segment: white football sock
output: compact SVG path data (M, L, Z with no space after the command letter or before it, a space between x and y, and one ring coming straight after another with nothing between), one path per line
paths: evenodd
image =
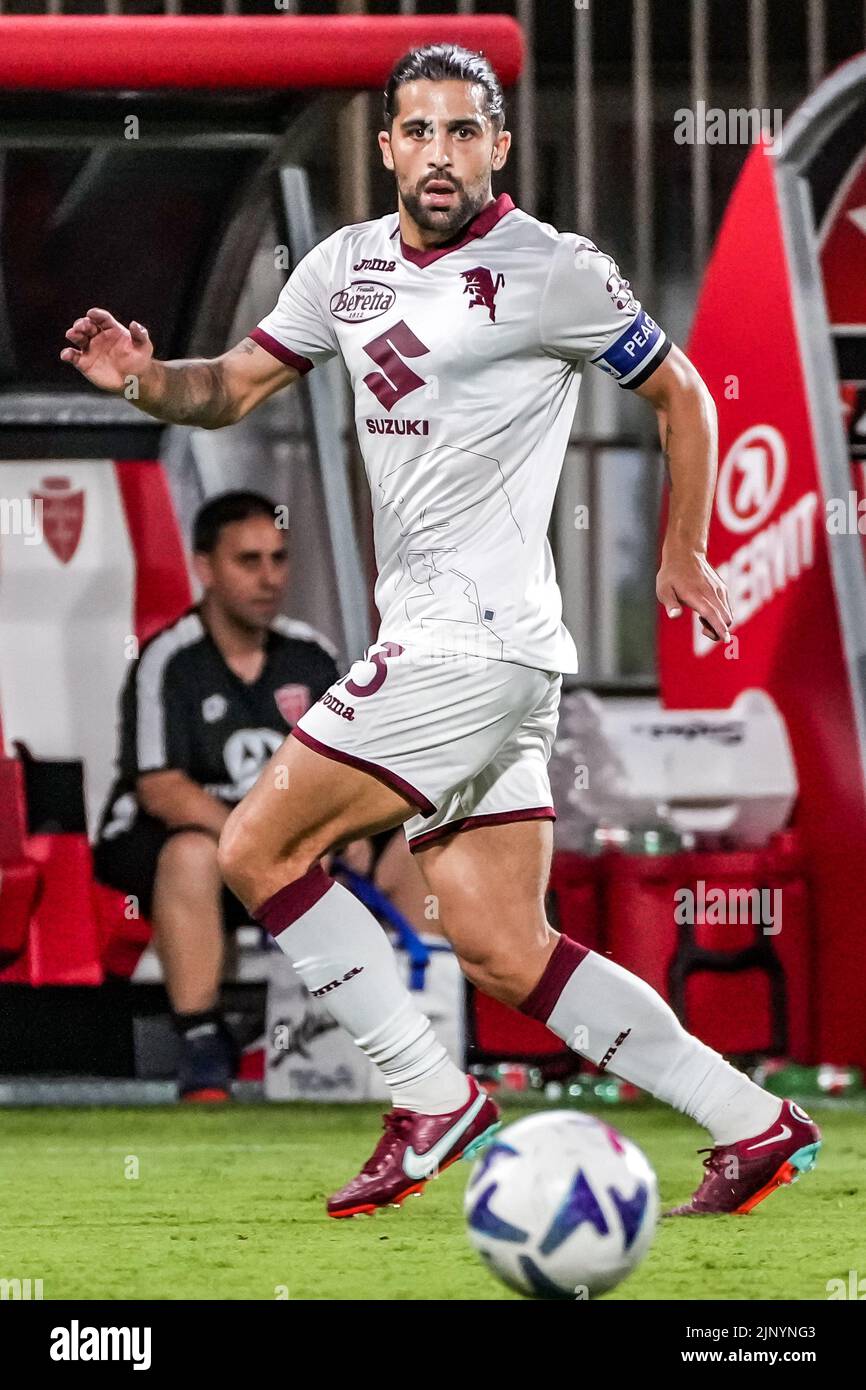
M531 1013L533 999L541 1000L547 1026L573 1049L598 1064L606 1057L605 1070L630 1082L695 1119L709 1130L715 1144L726 1144L762 1133L779 1117L782 1102L765 1091L702 1042L686 1032L665 1000L642 979L601 955L569 942L556 950L540 983L522 1008Z
M471 1093L466 1075L454 1064L398 976L394 952L382 927L361 901L317 866L301 879L281 890L255 913L290 960L311 994L322 999L331 1014L379 1069L391 1091L394 1105L426 1114L445 1114L463 1107Z

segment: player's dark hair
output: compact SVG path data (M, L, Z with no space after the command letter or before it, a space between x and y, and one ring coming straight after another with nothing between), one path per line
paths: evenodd
M265 496L256 492L239 490L224 493L210 499L200 508L193 522L193 549L195 553L210 554L215 548L224 527L235 522L244 521L257 516L266 516L276 525L276 513L275 504Z
M448 43L438 43L417 48L404 55L397 63L391 73L384 94L384 118L386 127L390 130L397 111L397 95L401 86L417 80L443 81L459 80L481 85L486 92L487 110L497 132L503 129L505 122L505 105L502 87L495 70L483 54Z

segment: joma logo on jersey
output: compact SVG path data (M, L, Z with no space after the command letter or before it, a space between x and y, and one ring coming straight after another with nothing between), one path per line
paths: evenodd
M375 319L386 313L395 304L396 292L391 288L372 281L357 281L333 295L330 301L330 308L332 315L344 322L354 323Z
M321 698L321 702L326 707L347 720L353 721L355 712L354 707L348 706L336 697L326 692Z
M367 418L365 422L368 433L383 435L406 435L425 436L429 435L429 420Z
M478 267L460 274L466 283L464 293L472 295L468 308L481 307L488 309L490 321L495 322L496 296L505 283L505 276L499 272L495 278L492 271L483 267Z
M392 260L388 261L381 259L365 259L353 266L353 271L358 272L366 270L375 272L384 273L394 272L396 268L396 261Z

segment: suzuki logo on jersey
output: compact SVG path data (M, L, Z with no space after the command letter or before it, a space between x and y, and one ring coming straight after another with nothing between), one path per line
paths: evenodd
M386 410L390 411L401 398L426 385L425 378L413 371L404 359L425 356L430 352L425 344L414 334L405 321L401 320L365 346L363 350L381 370L364 376L364 382Z
M481 307L487 309L491 322L495 322L496 296L505 284L504 274L498 273L495 279L492 271L484 267L477 267L471 270L461 273L461 277L466 283L463 293L472 295L468 308Z
M333 295L330 301L330 310L333 316L346 323L355 323L375 319L386 313L395 304L396 292L389 286L380 285L373 281L357 281Z
M83 489L72 493L70 478L53 476L42 479L40 491L31 493L32 500L41 514L42 533L50 548L62 564L68 564L75 554L81 538L83 527L85 499Z
M429 419L381 419L368 417L365 421L368 434L429 436L430 423Z
M396 267L396 261L392 260L388 261L381 259L365 259L353 266L353 271L358 272L365 270L381 273L390 273L395 271Z

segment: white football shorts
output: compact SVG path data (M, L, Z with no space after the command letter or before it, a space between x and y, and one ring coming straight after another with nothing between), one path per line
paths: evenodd
M319 753L366 771L412 800L421 809L403 824L411 851L454 832L474 826L529 819L555 819L548 771L558 720L562 674L475 655L430 652L379 640L301 717L291 734Z

